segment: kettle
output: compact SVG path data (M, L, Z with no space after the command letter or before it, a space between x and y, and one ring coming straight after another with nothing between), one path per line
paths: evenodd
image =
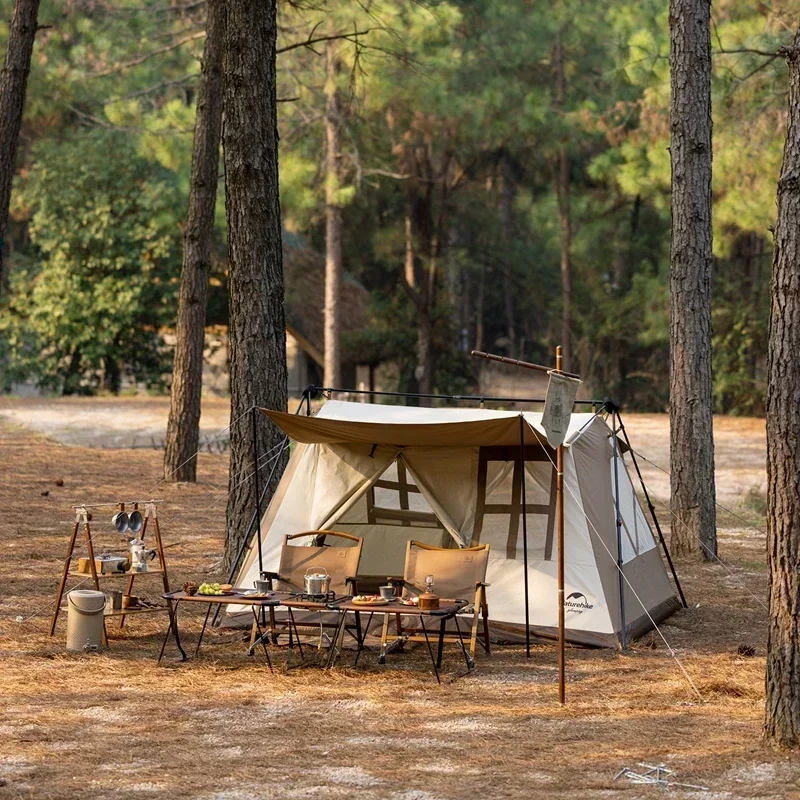
M309 595L326 595L329 591L331 578L327 571L324 567L320 568L325 572L312 571L316 569L309 566L304 576L304 585L305 593Z
M144 572L148 571L148 562L154 559L156 555L156 551L152 549L147 549L142 539L132 539L130 542L131 564L131 571L140 572Z

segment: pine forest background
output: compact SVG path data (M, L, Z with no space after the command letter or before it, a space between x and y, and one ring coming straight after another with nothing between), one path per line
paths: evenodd
M344 268L369 291L372 326L351 343L365 363L394 362L401 390L419 388L419 327L427 325L432 337L432 384L439 392L466 391L476 380L471 347L545 363L569 326L569 368L583 374L595 397L608 395L632 409L664 410L669 396L669 48L666 0L533 2L497 0L319 2L280 3L278 55L281 202L285 240L325 252L325 198L342 209ZM0 389L28 379L53 392L118 391L125 372L157 391L166 387L170 358L160 336L175 325L196 96L206 12L204 2L153 0L42 0L22 132L0 297ZM714 231L713 331L716 411L739 414L763 414L774 199L786 126L785 61L772 54L792 39L800 4L720 0L713 5ZM224 182L219 183L207 325L227 323ZM337 97L342 147L335 175L325 168L325 112L332 91ZM0 32L5 46L10 6Z

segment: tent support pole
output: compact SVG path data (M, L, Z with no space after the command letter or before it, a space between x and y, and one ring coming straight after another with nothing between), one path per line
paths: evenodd
M618 413L617 414L617 423L630 452L632 461L658 535L661 546L675 583L683 608L688 608L687 602L660 525L655 508L652 502L641 472L635 452L632 447L624 425Z
M614 469L615 503L617 554L621 632L621 643L623 651L627 649L626 621L624 598L624 583L622 549L622 539L621 532L622 524L620 508L619 483L618 471L619 467L619 450L617 437L618 427L618 418L616 408L612 413L612 422Z
M524 590L525 612L526 642L526 658L530 658L531 639L530 634L529 605L529 583L528 560L527 520L526 495L525 452L524 429L524 418L522 414L519 415L520 429L520 455L521 477L522 522L523 542L524 570Z
M254 471L254 487L256 504L257 522L258 552L259 573L263 572L262 540L261 523L261 495L259 481L259 456L257 432L257 420L258 410L256 406L253 406L252 413L252 428Z
M565 660L565 571L564 498L563 483L564 467L564 448L562 443L556 449L556 476L557 544L558 557L557 566L558 606L558 686L559 704L564 705L566 701L565 694L566 667ZM563 355L560 344L556 349L556 370L561 372Z

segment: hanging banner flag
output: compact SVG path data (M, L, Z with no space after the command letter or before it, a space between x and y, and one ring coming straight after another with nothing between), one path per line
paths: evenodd
M554 371L548 371L550 377L542 421L542 425L546 433L548 442L552 448L556 448L562 444L566 436L578 388L582 382L578 379L565 376Z

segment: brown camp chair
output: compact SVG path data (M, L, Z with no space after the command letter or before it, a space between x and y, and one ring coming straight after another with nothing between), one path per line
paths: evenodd
M331 577L330 588L338 596L357 594L356 578L363 545L363 539L347 533L328 530L317 530L288 535L284 537L278 572L265 571L261 573L262 579L269 581L271 589L296 593L304 593L304 577L308 569L316 571L324 568ZM309 546L290 545L290 541L306 537L315 537ZM274 610L270 608L270 629L273 641L277 639ZM348 546L336 546L329 541L336 538L351 541L356 544ZM337 627L334 623L320 627Z
M471 614L473 618L470 641L470 655L474 658L478 638L479 618L483 620L483 638L482 645L486 653L490 653L488 622L488 609L485 579L488 565L489 545L485 544L459 549L437 547L410 539L407 544L402 591L403 596L419 595L425 591L425 579L427 575L434 575L434 593L443 598L468 600L469 604L461 611L460 615ZM403 629L401 616L397 614L397 627L398 641L426 641L415 629ZM386 653L389 622L388 613L384 621L382 637L382 653ZM449 634L444 641L458 643L461 637Z

